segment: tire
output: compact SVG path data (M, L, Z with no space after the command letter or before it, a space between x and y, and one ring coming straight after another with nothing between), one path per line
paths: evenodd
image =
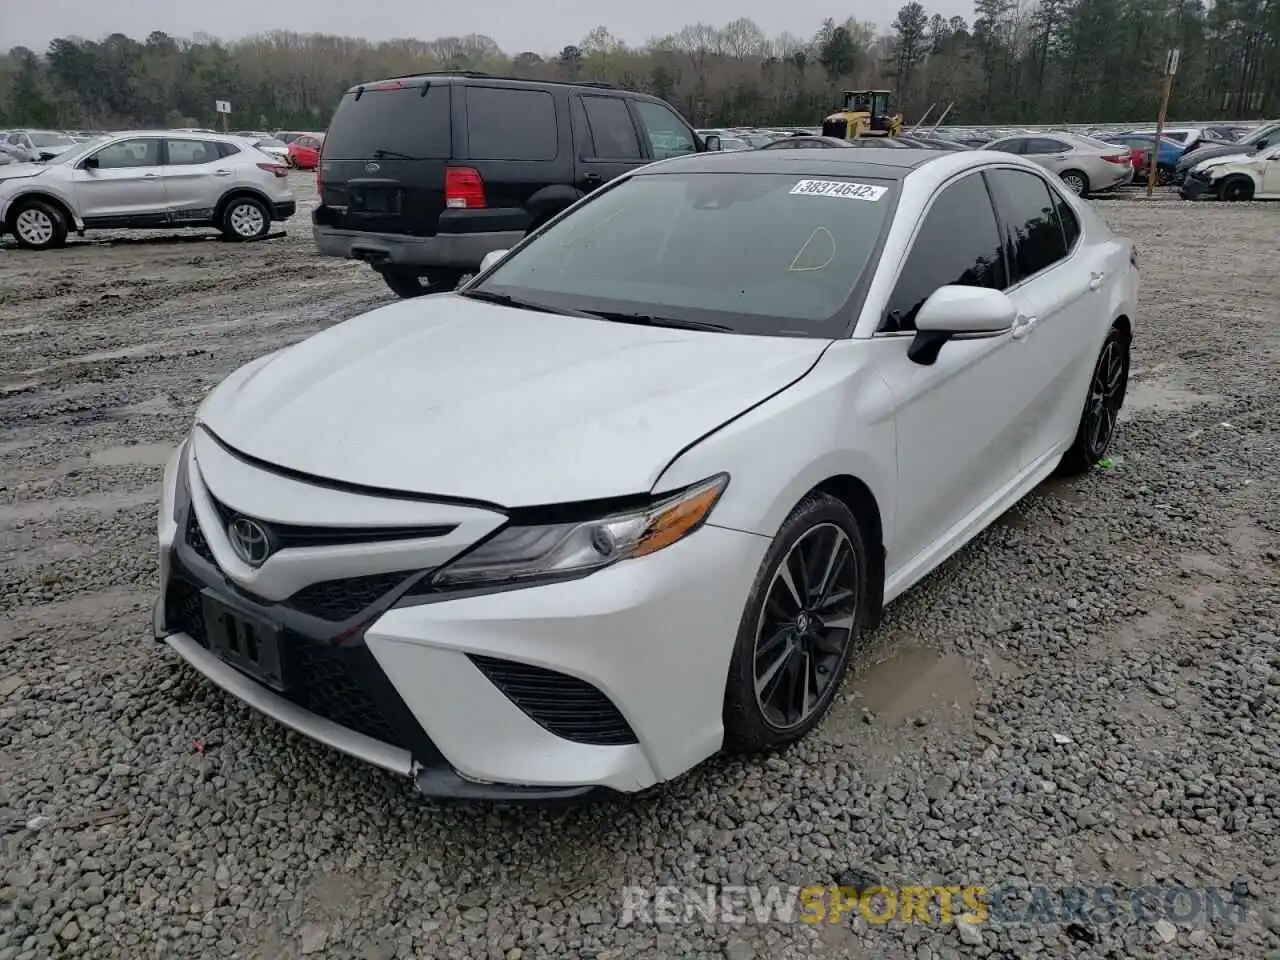
M1059 475L1071 476L1083 474L1098 464L1106 455L1114 435L1115 425L1126 394L1130 359L1129 338L1119 326L1113 326L1104 341L1091 376L1082 414L1074 441L1061 460L1058 470Z
M429 277L422 274L417 268L407 267L384 267L377 269L387 286L401 298L410 298L433 293L445 292L455 289L464 274L460 271L450 270L431 271Z
M68 227L65 215L56 206L41 200L33 199L17 203L11 215L10 226L19 246L27 249L43 250L61 247L65 243Z
M1236 175L1228 178L1219 189L1219 197L1226 202L1235 202L1248 201L1253 198L1254 188L1253 182L1248 177Z
M802 738L824 717L837 692L867 620L868 569L865 542L855 516L845 504L828 494L812 493L793 509L769 548L746 601L727 678L723 716L725 749L734 752L758 752L776 749ZM795 686L785 689L788 675L806 677L817 695L810 702L809 689L803 692L804 709L784 710L787 693L797 693ZM816 597L822 576L806 570L796 555L809 558L811 568L825 568L838 545L840 560L827 586L827 597ZM802 608L782 575L784 562L793 584L810 600ZM757 675L763 692L757 695Z
M1088 197L1089 191L1089 184L1088 177L1081 170L1066 170L1061 174L1060 178L1069 191L1083 199Z
M227 203L222 213L219 226L221 231L228 239L239 242L250 242L263 239L268 235L271 225L271 216L266 206L260 200L250 196L237 196Z

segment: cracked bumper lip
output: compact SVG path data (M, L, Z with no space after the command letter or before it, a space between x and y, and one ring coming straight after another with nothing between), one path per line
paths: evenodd
M415 762L409 752L349 729L310 712L247 677L205 649L188 634L174 633L162 638L166 644L201 675L242 702L300 734L385 771L410 779L419 793L429 798L480 801L549 801L581 799L613 793L602 787L546 787L503 784L468 780L447 766L423 766ZM156 605L155 624L159 633L160 607Z

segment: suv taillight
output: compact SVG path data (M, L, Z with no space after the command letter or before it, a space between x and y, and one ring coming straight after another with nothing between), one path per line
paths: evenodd
M467 167L447 167L446 172L445 195L446 207L452 209L478 209L487 207L483 181L478 171Z

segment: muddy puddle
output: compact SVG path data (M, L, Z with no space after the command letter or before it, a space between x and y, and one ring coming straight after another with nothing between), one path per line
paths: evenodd
M975 697L976 687L963 658L953 654L943 654L924 647L910 647L898 650L892 656L861 671L850 678L846 686L846 696L850 705L857 711L868 710L882 723L893 724L907 719L968 706Z
M1178 387L1166 381L1147 380L1129 383L1119 420L1123 421L1130 418L1136 414L1150 412L1156 413L1181 411L1198 405L1214 403L1222 399L1216 395L1200 393Z
M91 453L89 457L89 463L106 466L164 466L175 448L173 444L165 442L111 447Z

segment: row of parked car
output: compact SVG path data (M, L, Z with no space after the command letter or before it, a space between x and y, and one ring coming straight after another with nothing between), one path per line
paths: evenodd
M70 132L46 130L23 129L10 131L0 131L0 167L14 163L39 162L52 159L81 143L102 139L110 135L106 132ZM281 130L271 133L259 131L236 131L234 135L248 141L261 151L292 167L313 171L318 165L324 134L318 132ZM206 128L181 128L178 133L217 134L214 130Z

